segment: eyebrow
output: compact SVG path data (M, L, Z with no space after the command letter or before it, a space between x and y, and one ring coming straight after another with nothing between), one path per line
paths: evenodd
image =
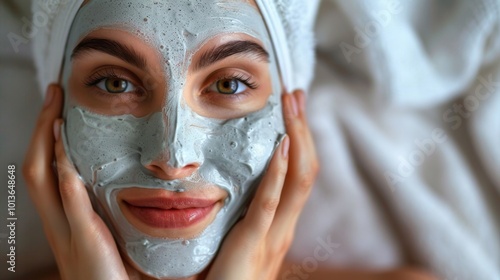
M259 60L266 62L269 62L269 53L265 49L255 42L243 40L244 41L232 41L221 45L211 49L201 55L200 59L195 63L194 70L196 71L206 67L216 62L224 59L233 55L249 55L254 57Z
M139 54L134 50L116 41L108 39L96 38L85 38L75 47L71 56L72 60L73 59L77 58L87 52L92 51L98 51L114 56L135 66L142 69L145 69L147 64L145 58Z

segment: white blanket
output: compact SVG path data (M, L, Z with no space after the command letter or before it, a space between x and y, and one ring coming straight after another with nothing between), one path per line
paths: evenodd
M431 269L441 280L500 280L500 86L500 1L476 0L418 0L397 2L376 0L322 0L317 24L318 62L315 81L309 95L308 106L311 126L314 132L322 167L316 186L301 218L290 256L307 271L316 264L331 267L390 268L408 263ZM32 65L27 61L30 52L25 44L20 45L18 54L6 38L10 31L22 35L23 17L29 15L29 1L0 1L0 74L0 163L4 166L15 162L19 176L21 164L41 101ZM43 238L41 225L27 195L24 183L20 178L18 185L17 273L0 270L0 279L23 279L28 273L41 270L53 263L47 243ZM6 261L6 230L0 230L1 261ZM316 257L315 250L330 243L328 259ZM8 207L3 194L0 198L0 210ZM5 222L5 210L0 217Z
M433 271L442 279L500 279L500 2L484 0L440 1L344 1L324 0L321 6L317 27L318 49L318 68L308 104L311 125L315 134L322 166L316 187L299 223L295 242L290 255L306 269L314 268L314 249L329 237L336 246L329 259L317 264L341 266L389 267L406 263L420 265Z

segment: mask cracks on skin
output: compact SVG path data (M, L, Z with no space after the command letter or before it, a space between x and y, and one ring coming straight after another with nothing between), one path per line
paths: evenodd
M64 139L66 150L88 188L94 207L109 226L121 248L142 272L155 277L188 277L201 272L214 257L224 236L241 215L261 177L279 139L284 132L280 101L281 87L277 66L265 25L255 7L243 1L123 1L101 0L91 1L78 12L71 29L66 51L63 78L66 93ZM165 61L172 62L164 65L168 86L163 111L138 118L131 115L105 116L94 113L72 101L67 85L71 72L71 52L81 38L98 28L117 28L133 33L160 51ZM261 41L270 53L270 69L273 91L264 109L241 118L223 121L202 117L188 107L182 95L191 56L207 40L222 33L241 33L249 35ZM210 185L217 185L228 193L228 197L215 219L198 237L189 240L160 238L148 236L131 225L122 214L116 200L116 195L120 190L131 187L187 191ZM170 181L158 179L145 169L144 165L164 154L168 148L169 164L179 166L193 162L202 164L191 177ZM156 32L156 30L167 30L170 32Z

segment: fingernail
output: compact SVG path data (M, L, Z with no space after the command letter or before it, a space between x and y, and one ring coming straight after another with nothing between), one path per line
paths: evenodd
M55 141L58 141L59 140L60 132L60 128L61 124L57 119L54 123L53 129Z
M290 114L291 114L296 117L297 115L298 117L298 108L297 101L294 95L292 94L288 95L289 103L288 105Z
M55 89L53 85L49 86L47 91L46 94L43 106L45 108L49 106L53 99Z
M285 136L282 141L282 155L284 158L288 158L290 142L288 135L285 135Z

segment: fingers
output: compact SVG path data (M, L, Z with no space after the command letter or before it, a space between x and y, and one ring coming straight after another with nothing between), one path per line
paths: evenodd
M281 201L276 213L271 232L274 238L287 238L291 243L296 222L309 195L317 173L319 169L319 166L314 145L313 139L307 124L305 108L305 97L303 91L296 91L292 94L283 94L284 115L286 130L290 137L290 155L288 171L281 196Z
M111 234L104 223L93 210L86 190L75 169L66 156L60 130L62 122L59 118L61 114L63 102L63 94L61 89L54 85L49 88L44 106L40 114L26 157L23 168L23 173L26 179L30 195L42 220L45 232L55 257L61 275L65 279L123 279L127 278L118 250ZM53 163L56 159L55 171Z
M63 98L62 90L57 85L51 85L47 92L44 106L40 114L28 149L23 167L23 174L27 182L29 193L43 222L49 242L54 245L54 240L60 240L69 236L69 230L58 192L57 184L57 180L53 170L54 148L53 123L60 115L62 110Z
M280 198L288 166L288 156L290 144L289 136L285 135L280 144L275 151L267 171L259 185L256 193L242 222L245 229L244 233L253 238L261 239L267 235L268 230L272 222L277 208L280 202Z
M302 206L305 202L313 184L319 168L314 142L307 123L305 108L305 96L303 91L295 91L292 95L288 95L283 98L288 99L288 103L297 103L298 111L298 115L294 118L286 118L285 125L288 132L291 138L291 149L290 153L291 161L290 171L287 176L285 186L291 186L286 189L291 191L290 199L294 200L300 204L295 206ZM299 207L299 212L302 207ZM292 195L294 193L299 195Z
M71 162L68 159L65 152L61 134L61 130L62 120L55 120L54 127L54 133L56 141L55 146L55 153L57 165L57 170L59 185L59 190L64 210L72 232L83 232L96 222L94 221L95 215L86 189L83 183L79 178L79 175Z

